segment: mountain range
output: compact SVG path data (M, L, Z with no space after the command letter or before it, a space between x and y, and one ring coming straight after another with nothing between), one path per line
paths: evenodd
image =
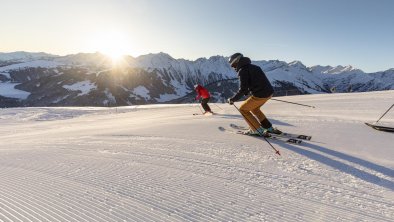
M176 59L165 53L149 54L136 57L124 56L122 60L115 63L108 57L100 53L83 53L61 56L44 53L13 52L11 53L0 53L0 107L39 106L115 106L166 103L189 103L194 101L195 94L193 88L196 83L206 86L212 94L212 101L223 102L237 91L238 84L237 74L228 64L226 56L213 56L209 58L200 58L194 61L182 59ZM287 62L277 60L251 61L262 68L275 88L275 96L302 94L331 93L359 92L389 90L394 90L394 69L372 73L366 73L359 69L349 66L317 66L307 67L299 61Z

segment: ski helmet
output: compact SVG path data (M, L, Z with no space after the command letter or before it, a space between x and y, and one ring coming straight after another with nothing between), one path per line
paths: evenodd
M243 56L241 53L236 53L232 55L229 59L230 66L233 67L236 65Z
M195 84L194 87L195 90L198 86L198 84Z

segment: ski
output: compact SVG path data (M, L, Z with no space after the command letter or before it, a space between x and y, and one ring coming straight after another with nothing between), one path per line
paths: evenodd
M369 123L365 123L366 125L372 127L374 129L381 131L390 132L394 132L394 128L393 127L389 127L378 125L371 124Z
M274 134L270 134L270 136L264 138L275 140L276 140L288 143L295 144L299 144L303 141L298 139L293 138L281 137ZM239 130L227 129L221 126L219 128L220 131L225 132L236 134L245 135L241 130ZM262 136L254 135L246 135L249 136L261 137Z
M207 116L211 116L215 114L216 113L193 113L194 116L198 115Z
M281 137L292 138L304 140L311 140L312 137L310 136L305 135L297 134L282 132L282 134L273 134L273 135ZM240 126L235 124L230 124L231 127L238 130L248 130L249 128L244 126Z

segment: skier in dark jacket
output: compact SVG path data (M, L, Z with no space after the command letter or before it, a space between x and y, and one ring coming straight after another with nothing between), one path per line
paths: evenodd
M232 68L234 68L238 74L240 85L238 92L233 97L228 99L229 104L232 104L246 95L250 94L249 98L245 101L244 101L240 107L240 111L250 128L245 134L254 135L265 135L268 133L274 133L279 134L283 132L273 128L271 122L266 117L260 109L272 96L274 92L273 88L265 74L259 66L253 65L248 57L244 57L241 53L235 53L230 57L229 62Z
M204 113L204 114L211 113L212 115L212 112L208 104L208 103L210 99L210 95L209 91L205 88L198 84L197 83L194 87L197 93L196 100L200 100L198 99L202 98L201 102L201 106L202 106L205 112Z

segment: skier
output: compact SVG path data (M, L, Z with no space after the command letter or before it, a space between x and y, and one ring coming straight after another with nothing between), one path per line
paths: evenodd
M265 74L260 67L253 65L248 57L244 57L241 53L235 53L229 58L229 62L232 68L234 68L238 75L240 82L240 86L238 92L233 97L228 99L228 103L231 105L245 95L251 94L246 101L244 101L240 107L240 111L250 128L243 133L249 135L261 135L265 136L270 133L279 134L283 133L280 130L273 128L271 122L266 117L260 109L272 96L274 92L273 88Z
M210 94L208 90L202 86L198 84L197 83L194 87L196 91L197 94L196 99L197 101L201 99L199 98L202 98L201 102L201 106L202 106L205 112L202 114L206 114L211 113L212 115L212 112L208 104L208 103L210 99Z

